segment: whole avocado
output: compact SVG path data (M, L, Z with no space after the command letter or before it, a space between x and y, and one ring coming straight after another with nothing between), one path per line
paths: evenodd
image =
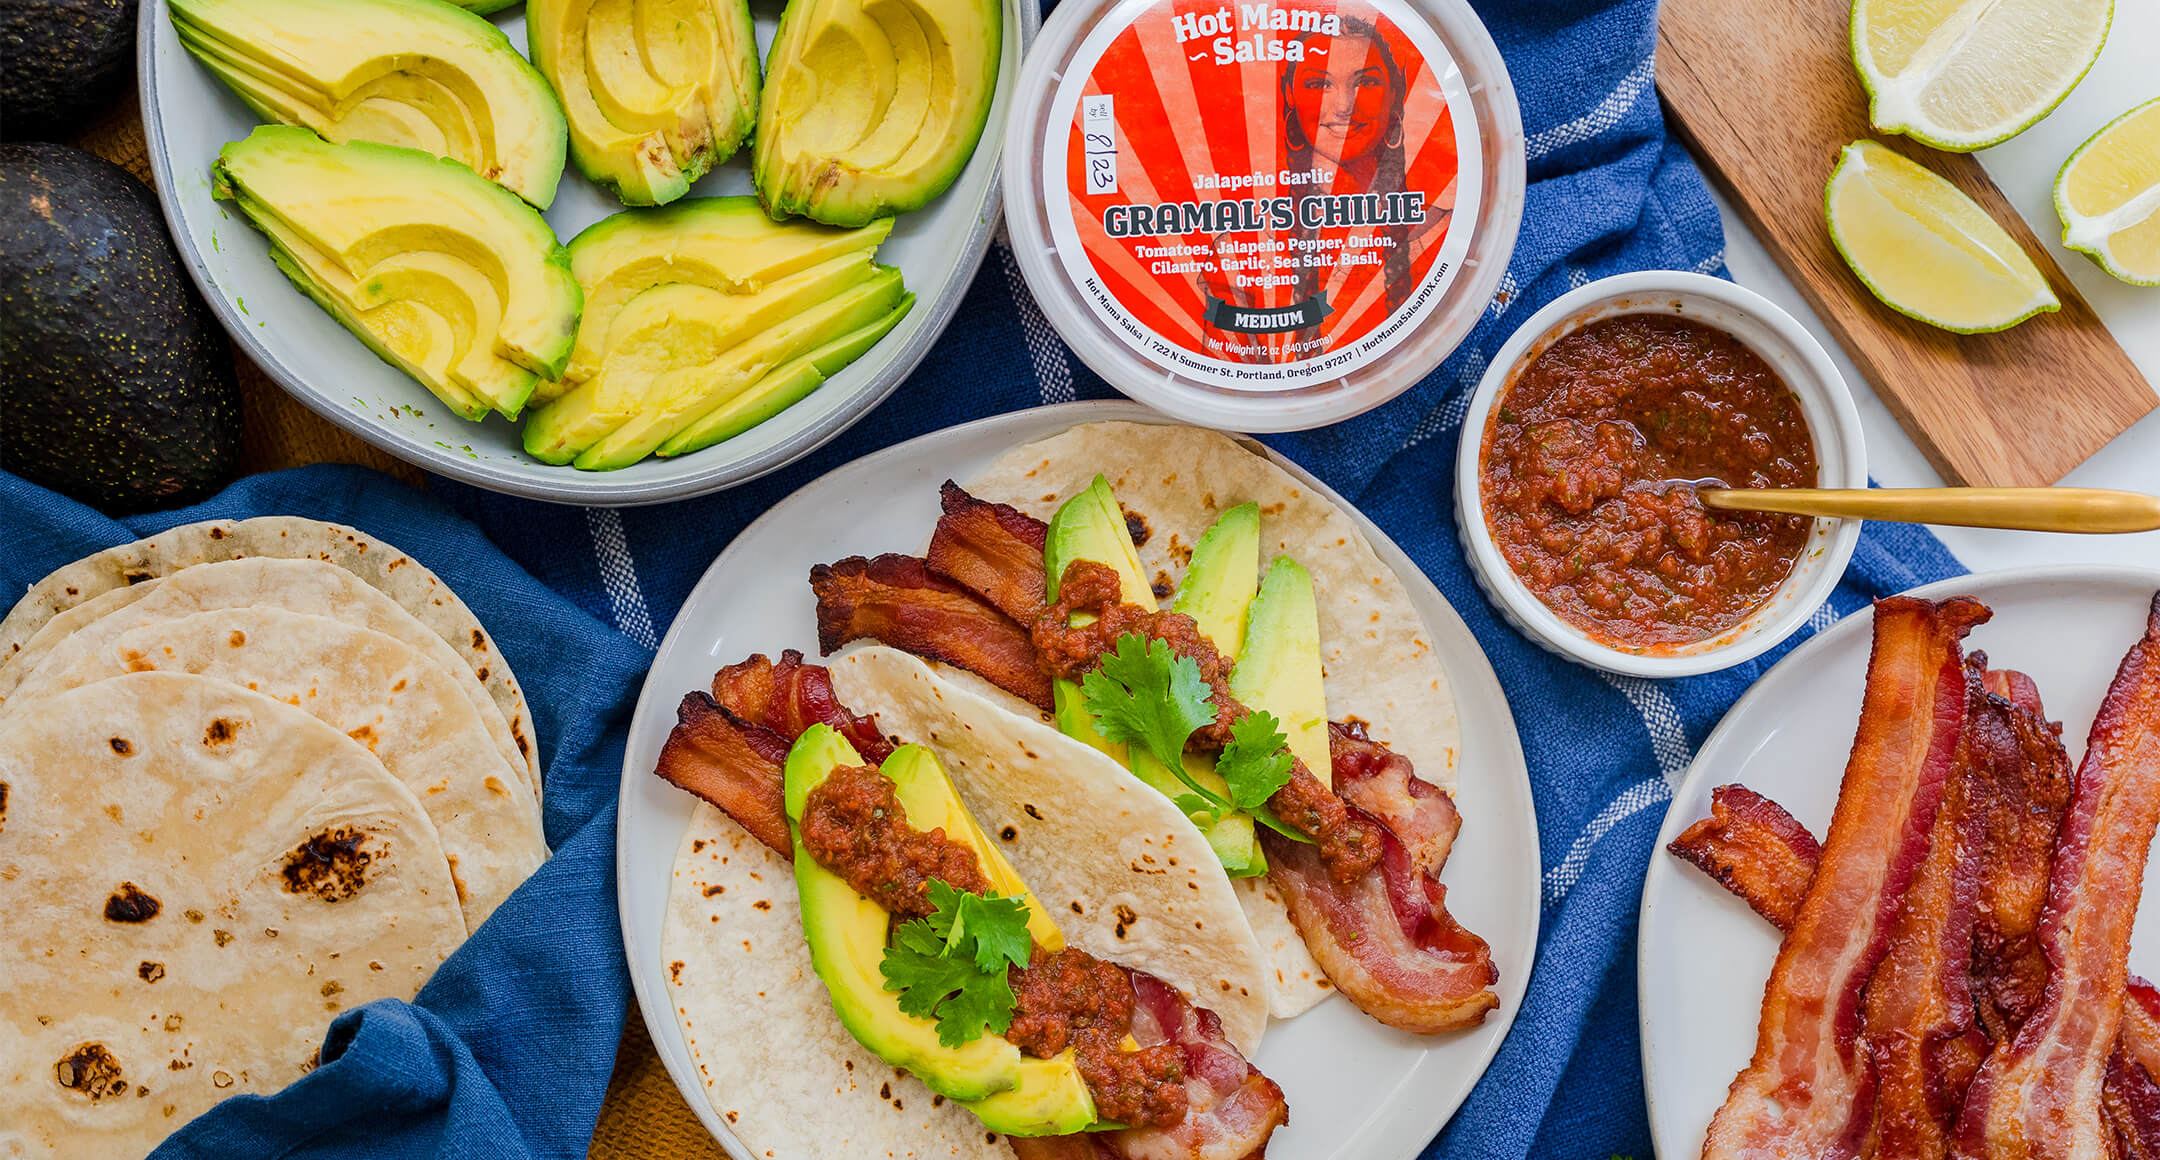
M92 119L110 107L131 79L137 0L0 0L0 139L13 141L69 137L85 128Z
M149 189L125 170L82 151L58 144L0 144L0 467L113 514L186 504L208 496L236 473L241 443L241 406L228 343L186 276Z

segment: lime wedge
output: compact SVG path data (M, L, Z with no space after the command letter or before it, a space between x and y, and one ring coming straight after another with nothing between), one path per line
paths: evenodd
M1943 329L1966 334L2003 330L2039 313L2059 310L2060 303L2035 263L1983 209L1946 180L1877 142L1862 140L1844 148L1826 190L1826 216L1833 243L1864 284L1890 308Z
M1902 133L1938 149L1964 152L1995 145L2016 135L2049 114L2081 80L2101 52L2111 21L2114 0L1854 0L1851 23L1852 56L1871 101L1871 121L1883 133Z
M2059 172L2055 188L2055 205L2064 224L2064 245L2091 256L2109 274L2137 285L2160 286L2160 97L2135 108L2103 128L2072 154Z

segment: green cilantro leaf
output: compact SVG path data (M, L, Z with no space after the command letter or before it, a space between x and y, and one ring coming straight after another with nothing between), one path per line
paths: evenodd
M1113 742L1139 745L1173 771L1182 769L1184 747L1193 732L1217 719L1211 693L1195 661L1174 652L1167 643L1132 632L1117 639L1113 651L1104 654L1097 669L1087 674L1081 683L1085 706L1102 736Z
M1239 809L1250 811L1263 805L1291 779L1294 760L1287 748L1287 736L1280 730L1278 718L1266 712L1256 711L1231 726L1229 742L1219 754L1217 769L1227 783L1232 800Z
M933 913L897 926L880 964L885 989L896 993L902 1013L936 1021L940 1044L957 1048L989 1032L1002 1033L1009 1027L1016 1002L1008 983L1007 966L1025 966L1033 949L1025 905L1019 899L969 893L934 880L928 884Z

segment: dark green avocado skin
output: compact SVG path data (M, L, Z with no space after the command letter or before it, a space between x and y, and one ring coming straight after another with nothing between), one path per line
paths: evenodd
M185 274L150 191L131 174L86 152L55 144L0 144L0 468L114 514L182 505L206 497L235 475L241 443L241 408L228 342Z
M86 128L91 120L111 106L130 81L138 0L0 0L0 138L9 141L66 138Z

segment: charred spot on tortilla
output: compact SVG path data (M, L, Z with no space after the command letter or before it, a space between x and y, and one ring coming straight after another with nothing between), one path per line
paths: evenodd
M326 902L334 903L354 897L367 883L366 870L375 858L374 852L363 848L368 841L368 834L354 827L346 826L325 830L310 837L286 855L281 872L288 894L313 894Z
M230 647L237 648L243 647L246 643L246 635L243 630L236 629L231 632L229 639L229 643Z
M124 1095L130 1086L124 1077L119 1061L103 1043L93 1041L80 1044L55 1063L55 1078L59 1086L86 1095L93 1103L108 1097Z
M1023 810L1032 818L1039 820L1043 820L1043 815L1035 806L1029 803L1023 803Z
M1152 535L1152 529L1145 515L1121 504L1120 506L1128 533L1133 543L1137 547L1145 545Z
M1016 841L1019 833L1015 827L1007 825L1000 832L1000 836L1002 840L1008 843Z
M213 929L213 937L216 945L221 948L226 946L232 942L235 936L231 932L221 929Z
M127 586L132 586L156 578L153 572L138 569L128 571L122 575Z
M1116 921L1114 928L1115 936L1122 939L1126 937L1128 927L1137 924L1138 918L1137 912L1131 907L1121 903L1115 906L1113 911Z
M4 827L9 791L9 784L5 782L0 782L0 827Z
M482 630L478 628L474 628L471 635L472 647L476 650L484 651L486 648L485 636Z
M145 960L139 963L137 972L140 979L147 984L153 984L159 981L166 975L164 963Z
M162 907L159 900L143 891L131 881L123 881L107 899L103 912L106 919L113 922L135 924L146 922L156 917Z
M1175 584L1167 571L1159 570L1150 585L1150 591L1158 600L1169 599L1175 591Z
M184 911L184 915L191 924L200 924L204 918L203 912L197 909L190 908Z
M216 746L230 743L237 735L241 724L226 718L221 717L212 720L206 728L203 739L204 746Z

